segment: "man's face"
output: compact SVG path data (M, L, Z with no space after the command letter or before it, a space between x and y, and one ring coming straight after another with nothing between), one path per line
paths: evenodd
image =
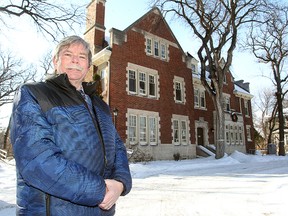
M74 85L77 84L76 89L78 85L81 84L89 69L89 65L88 54L85 49L83 45L78 43L76 44L72 44L68 47L61 50L59 54L59 58L57 59L53 59L54 66L56 69L58 74L66 73L68 76L70 82Z

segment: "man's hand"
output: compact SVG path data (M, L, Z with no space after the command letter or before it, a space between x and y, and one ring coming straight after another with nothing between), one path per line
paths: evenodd
M105 181L106 185L106 193L104 199L100 205L98 206L102 209L105 210L109 210L116 202L123 191L124 187L122 183L118 181L110 179L106 179Z

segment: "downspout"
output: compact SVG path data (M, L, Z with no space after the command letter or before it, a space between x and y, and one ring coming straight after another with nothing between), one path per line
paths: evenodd
M111 74L110 65L110 58L107 62L107 70L108 74L107 77L108 75L107 80L108 84L107 85L107 102L110 107L110 75L111 77L110 72Z

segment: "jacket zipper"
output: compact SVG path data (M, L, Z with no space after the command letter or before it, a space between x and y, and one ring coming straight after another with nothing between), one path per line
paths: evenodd
M46 205L46 216L50 216L50 195L46 193L45 195Z
M83 97L82 97L81 93L79 93L84 104L89 113L92 120L95 128L100 139L100 140L102 147L104 158L104 167L102 171L101 170L101 175L103 176L105 168L107 165L107 161L105 145L103 139L102 132L101 134L99 122L97 117L97 113L95 111L91 97L90 99L92 104L92 108L94 113L95 118L94 118L92 113L91 112L87 103Z

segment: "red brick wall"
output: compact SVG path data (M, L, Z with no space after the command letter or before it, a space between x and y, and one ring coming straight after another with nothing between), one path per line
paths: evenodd
M110 61L111 82L110 87L110 104L112 108L117 107L119 111L117 119L117 129L119 132L122 139L126 141L126 132L127 128L125 123L127 122L126 115L128 107L129 108L159 112L160 116L160 123L161 143L171 143L172 141L171 119L173 114L185 115L190 117L190 126L191 142L195 144L194 129L193 94L192 77L191 70L186 67L186 63L182 61L183 54L181 49L169 46L169 62L163 61L150 56L147 56L145 52L145 39L143 35L130 29L127 33L127 41L120 46L113 43L112 53ZM160 96L159 100L127 95L126 88L126 68L128 62L150 68L158 71L159 80ZM175 75L184 78L185 82L186 98L186 104L184 105L175 103L174 98L174 89L173 80ZM171 40L175 42L169 31L165 25L160 23L156 29L147 29L151 24L148 18L135 25L138 27L145 28L155 35Z

